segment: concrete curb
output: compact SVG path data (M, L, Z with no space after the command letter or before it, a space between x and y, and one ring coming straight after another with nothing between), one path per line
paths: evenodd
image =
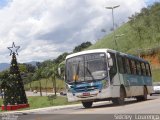
M81 104L74 104L72 105L68 105L56 106L41 108L34 109L28 110L22 110L12 111L4 112L0 113L1 114L21 114L34 113L40 111L53 110L65 109L70 108L82 106Z
M0 113L1 114L30 114L28 113L33 114L35 113L38 114L37 112L41 112L51 110L57 110L71 108L78 107L82 107L83 108L82 104L75 104L71 105L67 105L55 106L50 107L40 108L28 110L22 110L12 111L4 112ZM96 102L92 105L104 104L102 103L107 103L110 101L103 101L101 102L97 102L96 104Z

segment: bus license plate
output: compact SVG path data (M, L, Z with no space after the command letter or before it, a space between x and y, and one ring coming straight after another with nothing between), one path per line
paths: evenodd
M86 92L87 93L83 93L83 96L90 96L90 93Z

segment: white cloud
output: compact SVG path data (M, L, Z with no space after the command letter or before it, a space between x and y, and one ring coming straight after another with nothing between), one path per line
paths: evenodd
M21 45L21 50L19 51L18 62L28 62L34 60L43 61L41 60L52 59L56 57L63 52L67 52L73 50L74 46L79 44L85 41L94 41L100 37L102 37L101 29L106 29L107 33L112 26L111 10L104 9L107 6L120 5L120 7L115 9L115 22L120 25L122 22L127 21L129 16L136 12L139 12L141 8L146 6L145 0L111 0L51 0L12 0L8 5L0 9L0 58L0 62L10 62L9 52L6 48L12 45L13 40L16 45Z

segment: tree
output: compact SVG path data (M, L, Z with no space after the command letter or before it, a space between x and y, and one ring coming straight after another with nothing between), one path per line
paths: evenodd
M85 42L83 43L82 44L75 47L73 51L74 52L79 52L87 48L93 44L90 42Z
M15 52L12 53L12 58L11 63L9 75L8 77L6 76L4 84L4 105L8 105L23 104L28 104L27 98L25 92L23 83L20 73L16 58Z
M52 82L52 83L54 89L55 95L55 97L57 92L56 85L56 81L57 71L58 67L55 65L54 65L49 69L51 70L49 70Z
M41 81L42 75L42 68L38 68L35 73L33 77L33 79L38 80L39 82L40 96L42 96L42 88L41 83L40 79Z
M33 80L33 75L35 71L36 67L31 64L25 64L27 72L26 78L23 80L27 83L29 83L30 89L31 92L32 90L32 82L34 79Z
M160 39L160 35L158 35L156 39L156 43L157 41L159 46Z
M139 47L141 47L141 42L143 41L144 27L142 23L143 23L141 19L140 18L141 14L135 13L136 14L131 16L133 17L129 17L130 21L131 22L129 22L131 27L133 31L134 34L135 32L135 36L139 38L139 44L140 42L139 46L140 45Z
M31 64L25 64L26 66L27 72L30 73L34 73L36 68L36 67Z
M30 89L31 92L32 90L32 81L34 80L33 73L28 73L26 79L26 83L29 83Z
M53 59L53 63L58 64L65 60L66 56L70 53L65 52L60 55L54 60Z
M42 72L42 76L46 79L46 83L45 87L46 91L46 96L47 94L47 86L48 80L52 73L51 72L49 67L45 67Z
M18 64L19 68L19 71L22 73L26 73L27 71L26 65L24 64Z
M5 71L0 72L0 93L2 93L4 89L6 84L9 84L7 82L9 81L7 81L9 77L9 71L7 70ZM2 95L2 100L3 98L3 93Z

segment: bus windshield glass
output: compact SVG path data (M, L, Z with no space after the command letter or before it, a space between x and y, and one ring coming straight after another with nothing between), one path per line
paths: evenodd
M106 55L103 53L91 53L93 54L78 55L80 56L73 57L66 60L66 82L71 83L75 82L90 81L97 80L101 80L107 77L107 72Z

